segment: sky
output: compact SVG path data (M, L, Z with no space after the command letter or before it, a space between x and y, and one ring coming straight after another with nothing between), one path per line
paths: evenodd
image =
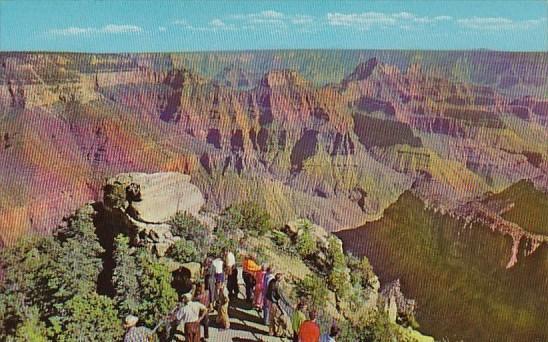
M449 1L433 0L411 1L219 1L22 1L0 0L0 51L63 51L86 52L162 52L275 49L403 49L448 50L485 49L509 51L548 51L548 1Z

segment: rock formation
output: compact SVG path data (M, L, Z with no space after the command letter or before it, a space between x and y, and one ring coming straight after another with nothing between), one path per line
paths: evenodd
M178 212L185 212L203 220L207 224L211 223L199 212L204 205L205 201L200 191L195 185L191 184L189 175L173 172L151 174L139 173L121 174L109 179L105 185L104 202L106 208L118 214L120 224L124 226L123 229L128 231L133 244L143 244L152 250L158 256L164 256L169 247L179 239L171 233L170 219Z

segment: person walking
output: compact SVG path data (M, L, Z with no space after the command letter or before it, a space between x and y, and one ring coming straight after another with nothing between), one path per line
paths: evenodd
M303 322L306 321L306 316L304 312L306 309L306 304L302 301L297 304L296 310L293 313L292 317L291 318L291 322L293 333L293 341L295 342L299 342L299 334L300 328Z
M197 287L195 292L194 299L202 304L207 308L208 312L201 321L201 323L204 332L203 336L205 341L207 341L209 337L209 321L210 301L209 291L205 287L203 283L200 283Z
M330 329L330 331L329 333L325 333L321 336L320 341L321 342L336 342L336 338L339 336L340 332L340 328L335 324L333 324Z
M230 301L228 291L222 282L216 282L217 292L217 299L216 303L217 313L217 317L216 321L219 326L224 329L230 329L230 322L228 313L229 301Z
M235 255L231 252L225 247L223 250L223 257L224 261L225 271L227 282L227 287L229 294L230 298L237 298L238 292L239 292L238 285L238 270L236 264Z
M200 342L201 337L200 330L200 323L208 313L207 309L201 302L192 301L192 297L190 293L182 295L182 305L175 315L178 322L177 331L184 331L185 341L188 342Z
M279 306L279 301L281 297L279 287L283 277L282 273L277 273L274 278L270 281L268 286L266 298L269 303L269 334L272 336L278 336L281 332L281 328L282 312Z
M264 284L264 280L266 273L266 267L264 264L259 271L255 272L255 278L254 276L255 283L253 299L253 303L255 308L260 311L262 310L264 302L263 289ZM247 291L247 284L246 286L246 293Z
M153 332L149 328L142 326L136 326L138 321L138 317L131 315L125 317L123 326L127 331L124 336L124 342L146 342L150 341L153 337Z
M317 312L314 310L310 310L309 315L310 319L302 323L299 332L299 342L319 342L320 334L320 328L316 321L317 317Z
M242 277L244 281L245 287L246 301L251 302L255 297L255 300L257 295L253 296L253 291L258 285L255 278L256 273L260 271L261 267L255 262L251 255L248 254L244 256L243 265ZM259 287L262 288L262 283Z

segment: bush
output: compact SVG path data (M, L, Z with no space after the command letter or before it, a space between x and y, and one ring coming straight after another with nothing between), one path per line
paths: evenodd
M350 293L351 289L351 285L349 281L349 275L345 268L338 267L331 270L328 277L328 283L330 288L337 294L338 298L344 298Z
M298 235L296 245L298 253L304 258L310 257L318 252L318 249L316 241L312 235L309 230L305 229Z
M329 286L336 293L339 298L343 298L348 295L351 289L350 280L350 276L347 268L346 259L340 242L341 241L334 237L330 237L328 241L328 259L331 265L331 270L328 277Z
M220 256L225 248L230 251L236 251L238 246L238 241L237 241L229 236L230 233L223 230L217 230L214 238L210 246L208 251L208 255L216 257Z
M32 307L29 311L26 319L17 328L15 339L15 341L20 342L25 342L29 341L34 342L47 342L48 330L47 332L46 325L40 319L38 308Z
M279 250L286 253L291 254L296 254L296 250L290 238L284 233L278 230L273 230L272 233L272 240Z
M166 266L156 260L156 258L149 254L145 250L141 250L137 257L137 264L141 271L139 281L141 302L139 306L139 318L146 324L150 326L155 324L175 307L178 297L176 291L171 287L172 275Z
M51 318L52 326L52 333L54 340L59 341L115 341L120 339L123 334L123 329L113 302L110 298L93 292L83 295L76 295L64 304L61 310L62 314Z
M233 205L227 208L220 216L217 223L219 229L227 231L235 230L239 229L253 236L262 236L272 229L272 224L270 215L263 207L251 202L244 202L244 203Z
M347 264L350 269L351 280L352 284L358 285L365 289L367 287L371 287L376 278L373 268L369 261L365 256L360 259L350 254L347 257Z
M318 276L314 275L307 275L304 279L300 280L296 283L295 289L297 297L302 298L309 298L312 305L318 307L322 307L328 299L329 292L326 286L325 280Z
M389 322L387 315L374 310L373 310L364 315L356 322L345 321L341 326L341 333L339 340L343 342L388 342L399 341L401 340L396 326Z
M202 262L205 256L203 252L198 250L194 242L183 239L175 242L167 251L167 255L175 260L175 261L183 263L192 262Z
M211 241L211 235L209 229L193 216L185 212L178 212L170 221L172 235L179 236L186 240L193 241L198 249L206 251Z

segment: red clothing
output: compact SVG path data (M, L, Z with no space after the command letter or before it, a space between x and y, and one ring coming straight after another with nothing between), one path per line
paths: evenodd
M262 270L255 273L255 281L256 283L254 291L254 305L259 308L262 308L264 299L263 292L264 278L266 274L266 272Z
M319 326L316 322L308 320L304 322L303 322L300 328L299 333L299 341L302 342L319 342L320 334L320 328Z

